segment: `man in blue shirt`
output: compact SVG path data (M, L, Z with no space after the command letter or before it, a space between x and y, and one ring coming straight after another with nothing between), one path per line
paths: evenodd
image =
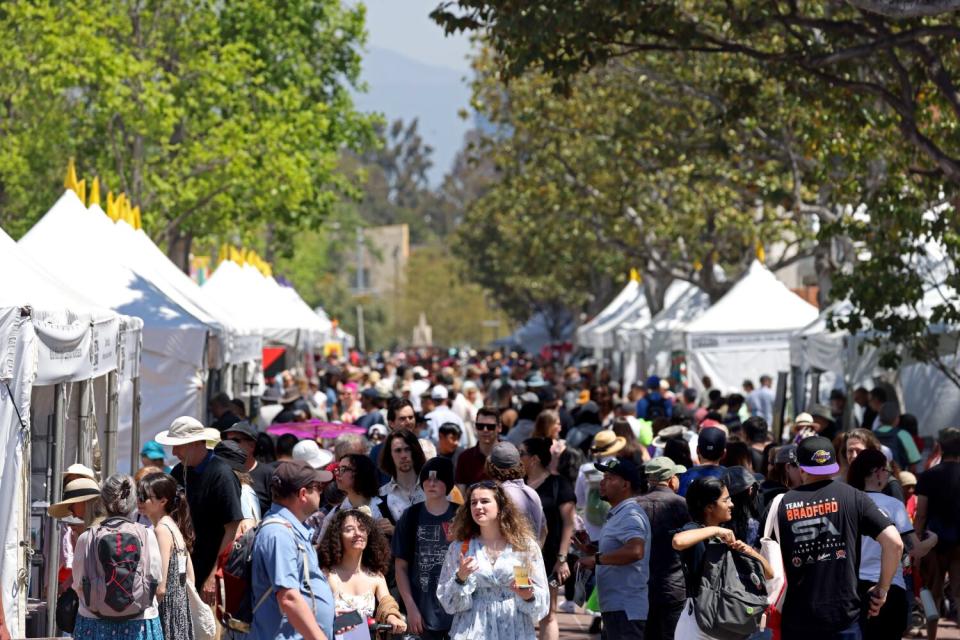
M649 545L651 533L649 520L643 509L633 498L642 483L637 466L629 459L612 458L594 465L604 474L600 487L601 496L612 505L600 534L598 551L591 557L580 558L580 564L586 568L596 568L597 584L601 613L603 639L643 640L648 610L649 555L646 551Z
M257 640L333 640L334 599L330 588L318 565L316 553L311 545L312 530L301 523L319 509L322 483L329 480L329 472L314 469L304 461L285 461L278 464L271 481L273 505L264 518L253 546L252 565L252 581L253 601L258 604L253 616L252 637Z
M726 433L718 423L708 420L701 424L701 430L698 435L697 450L700 464L696 465L679 476L680 484L677 494L685 496L688 486L696 479L702 477L723 477L724 467L718 464L725 451L726 443Z
M668 418L672 417L673 411L673 401L663 396L661 392L661 381L659 377L654 375L649 377L646 382L647 391L645 396L639 399L636 404L636 416L641 419L651 421L651 422L659 418Z

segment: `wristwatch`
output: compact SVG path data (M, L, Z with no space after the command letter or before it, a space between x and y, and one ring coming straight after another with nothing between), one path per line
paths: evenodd
M557 556L557 560L562 563L567 561L567 554L558 554Z
M594 553L595 566L599 566L602 564L601 561L601 553L599 552Z

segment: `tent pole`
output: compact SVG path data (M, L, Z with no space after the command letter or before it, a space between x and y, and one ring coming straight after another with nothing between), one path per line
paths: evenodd
M141 400L140 389L141 379L139 375L132 379L132 404L131 437L130 468L133 474L140 466L139 462L140 446L140 422Z
M115 369L107 374L107 418L105 432L105 450L103 458L103 475L105 479L117 471L117 441L118 419L118 374Z
M79 417L77 431L77 447L76 462L79 462L88 467L92 468L92 443L90 442L88 429L89 411L90 406L89 397L91 390L91 380L82 380L79 384Z
M62 500L63 445L65 425L65 394L64 383L57 383L54 388L54 410L53 437L50 442L51 461L48 491L50 498L48 503L53 504ZM60 554L60 531L59 524L54 518L47 518L49 544L45 567L46 573L46 609L47 635L51 637L55 635L56 627L56 603L58 595L58 581Z

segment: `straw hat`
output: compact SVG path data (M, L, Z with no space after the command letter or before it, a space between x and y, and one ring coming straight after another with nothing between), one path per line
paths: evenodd
M62 474L63 476L74 475L88 478L95 481L96 479L95 472L84 464L76 463L69 466Z
M181 416L173 421L169 429L161 432L154 439L162 445L175 446L195 442L208 440L210 436L200 422L194 418L187 416Z
M93 480L86 477L79 477L69 482L65 487L61 501L48 507L48 513L51 517L59 519L64 518L70 515L69 505L92 500L100 496L100 486Z
M594 437L591 447L591 453L604 456L612 456L618 452L626 446L626 439L621 436L617 436L612 429L606 429L598 432Z

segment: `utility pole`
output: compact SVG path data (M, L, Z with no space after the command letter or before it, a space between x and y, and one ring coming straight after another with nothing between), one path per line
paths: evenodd
M364 255L365 251L363 236L363 227L357 226L356 251L356 295L358 298L364 294L366 288L364 274ZM366 353L364 321L363 310L362 304L357 304L356 308L357 318L357 346L361 353Z

